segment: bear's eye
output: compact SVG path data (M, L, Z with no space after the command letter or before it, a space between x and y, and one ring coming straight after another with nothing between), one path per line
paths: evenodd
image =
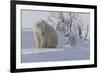
M37 24L38 28L40 25L41 24Z

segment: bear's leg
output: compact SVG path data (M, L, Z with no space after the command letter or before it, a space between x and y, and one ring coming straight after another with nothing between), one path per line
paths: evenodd
M47 45L48 47L47 43L47 40L46 35L41 35L41 41L40 45L41 43L41 48L48 48Z
M40 34L39 36L38 32L34 32L35 40L36 44L36 48L40 48L40 41L41 43Z

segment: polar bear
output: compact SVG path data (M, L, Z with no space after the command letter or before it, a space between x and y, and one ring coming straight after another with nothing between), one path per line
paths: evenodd
M43 20L38 21L35 25L34 23L33 30L35 39L36 47L37 48L56 48L58 43L58 36L56 30L45 21Z

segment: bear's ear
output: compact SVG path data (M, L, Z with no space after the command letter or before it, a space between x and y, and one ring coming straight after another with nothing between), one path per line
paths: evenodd
M47 25L49 24L44 20L42 20L42 24L43 23Z

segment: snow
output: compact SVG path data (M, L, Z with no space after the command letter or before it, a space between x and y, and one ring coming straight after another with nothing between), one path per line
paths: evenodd
M31 49L23 49L22 54L27 54L36 53L40 53L49 52L62 51L65 49L55 49L57 48L53 49L48 49L44 48L36 49L38 48L33 48Z
M42 52L37 52L32 49L27 51L29 52L27 53L22 53L22 63L31 62L39 62L52 61L67 61L71 60L69 61L74 60L85 60L90 59L90 52L86 50L78 48L65 48L61 50L57 50L53 51L52 49L52 51L44 50L46 51L42 50ZM25 51L24 49L23 51Z
M68 47L66 47L65 42L66 42L64 36L62 35L64 34L59 31L58 33L57 31L59 42L57 46L57 48L39 48L37 49L35 45L34 39L34 35L32 31L22 31L22 51L21 55L22 53L21 57L22 55L21 59L22 57L21 61L22 63L31 62L43 62L47 61L45 62L50 61L67 61L71 60L69 61L74 60L85 60L90 59L90 42L88 41L81 40L77 38L76 41L77 45L76 43L76 46Z

